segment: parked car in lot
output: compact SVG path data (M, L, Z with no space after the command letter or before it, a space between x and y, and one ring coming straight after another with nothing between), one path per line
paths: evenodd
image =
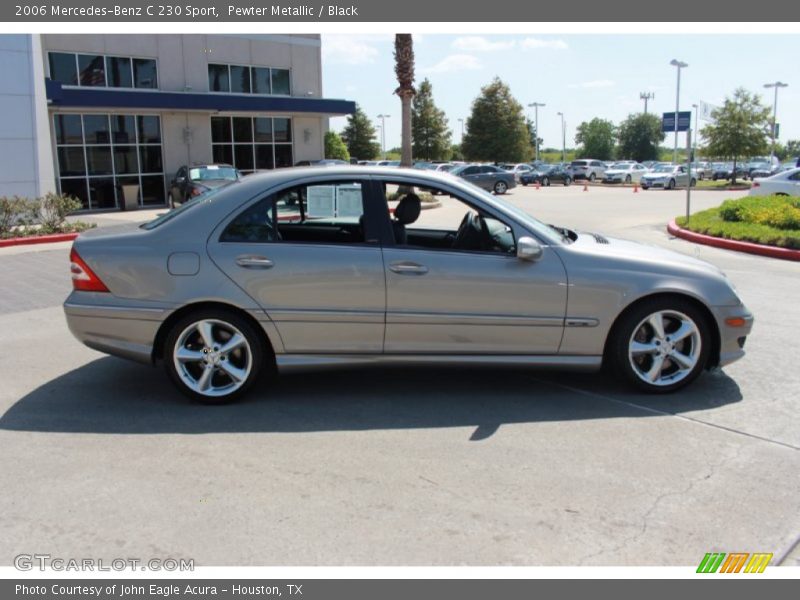
M706 179L710 179L712 175L713 171L712 163L701 161L691 163L692 171L697 180L701 181Z
M452 174L462 178L486 190L495 192L497 194L504 194L509 189L516 187L516 180L513 174L491 165L465 165L456 168L450 171Z
M734 168L735 172L736 178L743 178L747 176L747 168L740 163L735 164L735 167L733 163L713 163L712 180L732 180L734 175Z
M349 165L350 162L339 159L320 159L318 160L306 160L298 161L295 165L296 167L315 166Z
M569 171L560 164L554 165L541 164L534 170L524 173L520 177L520 183L524 186L538 183L546 187L551 185L551 183L560 183L568 187L572 182L572 177Z
M77 339L96 350L149 364L162 363L174 384L192 399L207 403L225 403L252 389L260 376L271 376L284 370L371 364L559 367L595 370L607 364L629 383L647 392L671 392L690 384L704 369L727 365L741 357L754 319L720 269L693 257L663 249L540 222L518 208L455 177L427 171L356 166L277 170L251 175L195 199L143 225L120 230L95 229L77 237L70 254L73 291L63 304L68 326ZM422 210L416 190L438 188L451 205L450 216ZM387 201L402 195L390 214Z
M203 194L211 190L228 184L239 179L242 175L232 165L221 163L213 164L199 164L180 167L168 185L168 202L170 207L175 208L181 205L189 199Z
M677 187L686 187L688 183L691 187L696 185L696 180L694 176L690 176L686 169L686 165L662 165L657 166L651 171L643 175L641 179L641 185L642 189L646 190L650 188L660 187L666 189L674 189Z
M748 177L752 180L756 178L767 178L777 173L781 170L781 165L778 163L770 163L765 162L761 163L752 163L749 167Z
M520 176L524 173L530 172L532 170L532 166L528 164L524 163L520 163L516 164L503 164L501 167L504 171L512 173L514 176L516 181L519 182L520 180Z
M628 162L616 163L605 172L602 181L605 183L627 183L629 184L633 182L638 183L644 174L648 172L647 168L643 164Z
M789 196L800 196L800 168L795 168L783 171L766 178L758 178L754 179L748 195L755 196L784 195Z
M570 170L573 180L586 179L593 182L597 179L602 179L606 169L605 163L599 160L585 159L573 160L570 164Z

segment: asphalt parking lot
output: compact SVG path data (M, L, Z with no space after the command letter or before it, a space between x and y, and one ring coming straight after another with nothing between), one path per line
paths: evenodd
M80 345L67 331L60 305L69 290L66 244L0 250L0 323L5 339L0 404L0 564L9 565L18 553L44 553L64 557L184 557L206 565L696 565L707 551L771 552L786 565L800 565L797 543L800 532L800 371L797 367L799 265L699 246L668 237L664 223L684 210L685 192L577 186L513 189L506 198L545 221L660 245L710 261L726 271L757 318L746 358L720 372L708 373L679 395L652 398L631 391L609 377L522 370L389 369L283 376L275 385L263 385L247 402L223 407L192 406L174 391L163 371L105 356ZM693 192L693 210L711 206L738 193Z

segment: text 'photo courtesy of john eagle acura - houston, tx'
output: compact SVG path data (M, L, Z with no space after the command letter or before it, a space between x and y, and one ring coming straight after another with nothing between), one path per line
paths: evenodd
M70 330L79 340L96 350L150 364L162 363L176 386L195 400L207 403L227 402L245 393L260 377L291 369L365 365L464 365L553 367L592 370L608 365L632 385L649 392L672 392L690 383L705 369L724 366L741 357L754 319L724 274L709 263L667 250L541 222L493 194L449 174L382 167L334 166L279 170L238 179L191 199L145 224L89 231L76 238L71 253L73 291L63 305ZM457 206L458 219L449 226L428 219L420 198L431 193Z

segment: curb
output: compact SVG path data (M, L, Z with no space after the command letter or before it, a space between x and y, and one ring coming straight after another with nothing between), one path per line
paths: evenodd
M769 246L748 242L727 239L696 233L679 227L673 219L667 226L667 230L671 235L696 243L719 248L785 260L800 261L800 250Z
M19 237L0 240L0 248L22 245L28 245L54 243L74 240L80 233L74 232L76 233L54 234L50 234L38 236Z

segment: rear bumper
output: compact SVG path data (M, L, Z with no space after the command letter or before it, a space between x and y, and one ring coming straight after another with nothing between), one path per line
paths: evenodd
M65 302L63 306L67 324L74 337L87 346L97 351L147 364L152 364L153 345L159 328L169 311L165 308L145 307L125 307L84 302L74 293Z

